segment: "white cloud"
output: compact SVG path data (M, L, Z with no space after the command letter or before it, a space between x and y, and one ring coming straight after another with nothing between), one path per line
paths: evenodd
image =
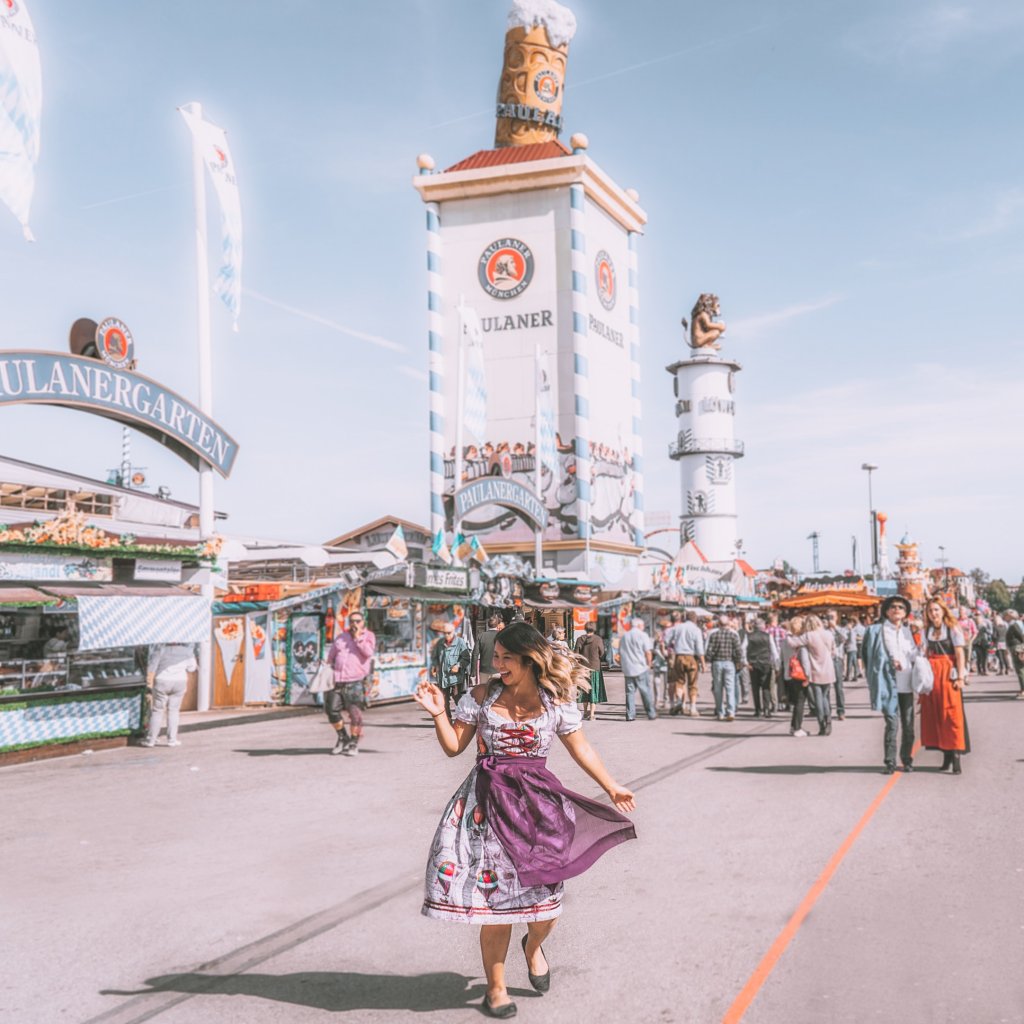
M397 371L417 381L425 382L428 381L429 377L427 372L421 369L403 364L397 367Z
M303 310L278 301L246 287L242 289L244 294L261 302L335 331L388 350L400 352L408 352L408 347L389 339L367 333L341 324L312 312Z
M781 309L734 320L728 323L729 335L745 341L753 339L795 319L830 307L842 301L844 297L840 295L831 295L819 300L795 304Z
M1024 187L1019 186L1004 190L992 199L990 211L957 234L957 238L963 240L990 236L1001 233L1018 225L1024 216Z
M909 12L905 8L862 22L848 32L845 41L847 47L864 59L876 63L899 61L927 60L948 53L953 47L997 36L1005 43L1021 45L1020 31L1024 26L1024 14L1016 0L989 0L985 3L926 3Z

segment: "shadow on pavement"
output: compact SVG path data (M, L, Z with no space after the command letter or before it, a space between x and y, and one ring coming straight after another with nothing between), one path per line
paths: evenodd
M249 973L225 976L196 973L166 975L147 979L148 988L135 991L103 990L102 995L137 996L168 992L208 995L246 996L337 1012L386 1009L426 1012L465 1008L484 996L484 984L472 984L472 979L453 972L441 972L412 976L311 971L279 975ZM534 996L532 991L510 988L513 999Z
M708 767L706 770L714 772L732 772L777 775L797 775L827 773L844 773L883 774L882 766L852 766L788 765L765 765L761 766L733 767L721 766ZM915 773L919 770L915 764Z
M673 735L703 738L738 739L753 738L792 738L786 733L771 733L767 732L747 733L736 731L713 732L709 731L707 732L674 732Z
M272 756L330 756L334 747L322 746L313 748L275 748L235 749L234 753L246 754L251 757ZM377 754L374 749L359 747L359 755L370 754Z

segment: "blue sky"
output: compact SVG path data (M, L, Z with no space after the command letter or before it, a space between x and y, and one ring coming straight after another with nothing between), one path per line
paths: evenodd
M576 0L579 30L570 50L565 133L586 132L592 157L624 187L636 188L651 220L640 253L646 508L679 514L680 482L666 449L675 432L669 364L684 352L680 320L703 290L721 295L727 355L741 361L736 429L748 449L736 472L746 557L761 566L779 557L810 570L810 531L820 531L823 568L848 568L851 534L867 545L867 488L861 462L875 462L874 495L896 538L909 529L932 562L943 544L952 563L1021 579L1024 549L1013 541L1021 496L1024 226L1024 10L1018 2L725 2L713 4ZM410 185L418 152L431 152L441 168L493 142L492 110L503 46L506 0L381 0L375 4L211 0L203 5L28 0L43 59L43 133L29 246L7 210L0 210L3 347L65 350L68 326L78 316L119 316L134 330L142 372L194 398L196 389L190 145L176 105L199 99L208 117L228 129L242 193L246 245L241 333L232 335L227 311L214 304L215 416L242 444L234 475L216 489L230 531L319 542L386 512L425 522L428 508L425 269L422 203ZM119 461L120 427L67 410L5 408L0 452L102 478ZM135 462L182 500L195 500L195 481L183 462L136 435Z

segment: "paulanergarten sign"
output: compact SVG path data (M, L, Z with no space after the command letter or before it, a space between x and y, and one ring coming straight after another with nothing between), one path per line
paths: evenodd
M0 351L0 404L40 404L76 408L130 425L173 451L196 469L202 463L208 464L225 477L229 475L238 452L238 444L215 423L185 399L148 378L127 370L116 370L94 359L51 353Z
M490 477L471 483L455 493L454 498L457 520L462 520L471 512L481 507L492 504L506 507L526 518L536 526L542 529L547 525L548 515L546 507L533 491L517 482L499 477Z

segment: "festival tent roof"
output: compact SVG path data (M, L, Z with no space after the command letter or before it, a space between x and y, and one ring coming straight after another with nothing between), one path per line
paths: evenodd
M801 593L782 599L778 602L779 608L792 609L829 606L863 608L873 607L878 604L880 600L878 596L862 592L837 589L824 589Z

